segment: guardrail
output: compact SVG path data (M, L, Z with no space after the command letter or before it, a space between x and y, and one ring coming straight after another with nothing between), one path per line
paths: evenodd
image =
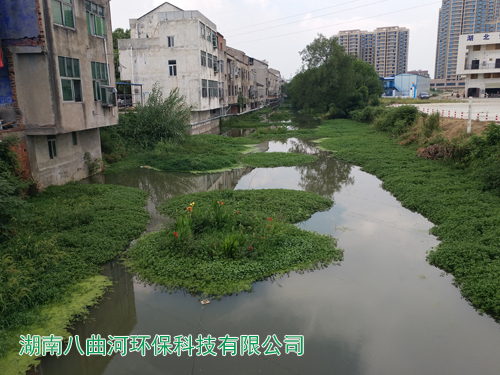
M441 117L446 118L462 119L467 120L469 119L469 114L466 112L447 110L431 108L424 106L416 106L419 111L423 113L428 114L439 113ZM472 120L483 121L489 122L490 121L494 121L497 125L499 122L499 114L490 114L489 112L479 111L477 112L473 111L471 116ZM407 104L394 104L390 107L399 107Z

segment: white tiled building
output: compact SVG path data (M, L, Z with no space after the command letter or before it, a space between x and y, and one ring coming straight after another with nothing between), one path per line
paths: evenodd
M460 36L457 58L457 74L466 77L466 92L467 96L480 97L485 97L486 92L489 96L500 94L500 32L491 33L469 34Z

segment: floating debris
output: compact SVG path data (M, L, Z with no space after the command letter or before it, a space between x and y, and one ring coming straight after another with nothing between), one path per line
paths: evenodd
M202 300L201 303L203 305L210 304L210 300L206 299L204 300Z

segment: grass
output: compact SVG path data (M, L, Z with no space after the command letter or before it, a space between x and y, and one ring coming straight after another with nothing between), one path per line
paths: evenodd
M408 105L417 104L425 104L446 103L457 103L461 101L458 99L422 99L414 98L416 99L406 98L381 98L380 101L381 103L386 105L397 104L410 104Z
M277 189L273 190L224 190L178 196L166 202L160 211L177 219L174 225L162 231L144 236L126 252L126 263L143 281L158 284L168 291L180 289L211 296L219 296L251 290L252 283L274 274L320 268L342 259L342 250L336 248L336 240L331 237L303 230L292 224L307 219L315 212L329 209L334 202L312 193Z
M158 144L154 150L135 150L122 160L116 163L106 165L105 174L118 173L139 168L141 166L150 166L157 169L167 171L190 172L201 172L214 171L240 167L242 155L253 150L252 145L258 143L258 141L245 138L237 138L223 137L216 135L198 135L194 136L190 136L185 142L175 143L162 142Z
M333 151L336 158L362 166L365 171L375 175L383 181L382 187L390 192L408 209L418 212L435 224L431 231L441 242L428 256L429 262L449 273L453 274L455 282L464 297L481 312L486 312L496 319L500 318L500 197L492 193L484 191L482 182L472 177L467 170L456 169L450 164L428 160L417 157L414 146L401 147L396 140L363 124L348 120L327 121L317 132L318 138L327 138L320 143L323 148Z
M307 164L318 160L318 157L314 155L309 155L297 153L267 152L269 153L256 153L245 156L242 161L246 165L253 167L260 167L265 168L287 166L293 166Z
M29 199L27 207L17 218L15 235L0 246L0 297L2 302L0 312L0 357L17 344L18 338L13 342L11 334L21 327L41 324L40 309L48 304L61 302L75 285L99 274L103 263L113 259L126 248L132 239L138 237L145 229L150 217L143 208L146 202L146 193L140 190L124 187L100 185L68 184L64 186L53 186L48 188L38 197Z
M269 113L269 110L266 111L262 110L247 114L236 116L229 117L228 119L221 119L221 127L240 128L253 128L269 126L269 123L262 121L264 120L263 116Z

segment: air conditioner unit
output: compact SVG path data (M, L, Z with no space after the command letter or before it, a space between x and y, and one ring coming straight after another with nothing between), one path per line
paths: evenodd
M117 91L115 87L109 86L101 86L101 103L103 107L112 107L116 106L116 95Z

